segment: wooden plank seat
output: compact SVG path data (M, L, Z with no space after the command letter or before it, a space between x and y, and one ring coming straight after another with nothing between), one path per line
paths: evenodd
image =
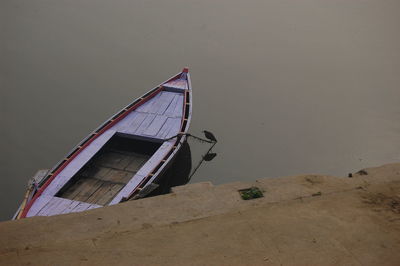
M36 208L32 208L27 217L36 216L49 216L62 214L67 213L78 212L101 207L100 205L92 204L53 196L42 196L39 203L34 206Z

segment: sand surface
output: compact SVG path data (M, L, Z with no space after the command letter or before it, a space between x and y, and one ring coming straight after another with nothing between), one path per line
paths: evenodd
M366 169L350 178L318 175L305 175L289 177L259 179L252 183L233 183L215 186L209 183L199 183L174 188L171 194L121 204L80 213L48 217L38 217L0 223L0 265L286 265L400 265L400 164L390 164L379 167ZM238 191L255 185L264 191L264 198L245 201L240 198Z

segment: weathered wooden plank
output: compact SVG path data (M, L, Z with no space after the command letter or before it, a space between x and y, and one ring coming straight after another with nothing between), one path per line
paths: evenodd
M111 187L111 188L102 195L95 203L102 206L106 205L109 202L113 199L115 195L117 195L120 190L124 187L123 185L115 184Z
M158 126L162 126L165 122L167 118L161 117L155 117L154 114L161 114L165 113L165 115L173 117L182 116L183 95L182 93L166 92L161 92L161 93L143 105L112 127L112 129L122 133L138 135L154 136L158 133L153 133L159 130Z
M51 187L50 189L45 189L42 194L42 195L46 195L53 196L61 189L71 177L59 174L51 183L48 187L52 186ZM55 191L56 193L54 193Z
M173 117L177 117L181 118L183 114L183 110L184 98L183 94L179 95L178 94L178 98L177 105L176 105L174 110L172 114Z
M67 208L63 211L62 212L61 214L71 213L73 209L81 203L82 202L76 201L70 201L70 203Z
M110 170L107 175L103 176L100 178L99 179L106 182L121 183L126 184L132 178L134 174L130 172L126 171L119 170L115 169L110 169Z
M174 96L174 97L170 104L164 113L165 116L173 117L175 109L178 103L181 103L181 98L178 96L182 94L176 93Z
M108 174L108 173L111 169L107 167L103 167L99 165L93 165L89 167L85 167L84 170L79 174L81 175L88 178L95 178L100 179L104 176Z
M105 152L98 157L96 161L96 164L102 166L102 167L115 168L119 168L117 167L124 158L125 157L123 154L115 152L110 151L106 151L108 152Z
M153 155L140 169L137 173L137 174L146 176L151 173L151 172L157 165L166 155L170 150L174 144L174 140L169 140L171 141L165 141L160 147Z
M113 205L119 203L122 199L124 197L130 194L130 193L136 186L140 184L140 183L146 176L136 174L127 184L113 199L108 205Z
M163 126L166 121L168 117L159 115L158 114L149 126L143 133L143 135L151 136L155 136L160 130L162 126Z
M119 132L124 130L133 120L138 119L138 116L142 113L135 112L131 112L127 115L121 120L111 127L111 129L116 131Z
M96 167L99 168L111 168L116 169L123 170L130 164L131 160L135 155L135 154L124 153L116 151L107 151L107 152L101 155L96 161ZM97 172L93 172L92 174L87 176L92 177L97 176Z
M90 206L85 210L89 210L102 207L104 206L100 206L96 204L90 204Z
M175 88L184 90L188 89L188 85L186 80L182 79L178 79L174 80L164 84L165 87Z
M72 202L70 200L57 197L55 197L51 200L56 202L56 204L52 205L51 208L46 208L46 212L43 213L43 216L49 216L61 214Z
M156 138L163 139L169 138L178 134L180 130L181 123L181 119L179 118L168 118L164 125L163 126L158 133L156 137Z
M46 216L46 215L52 207L58 205L59 203L59 201L53 197L47 202L47 204L35 215L38 216Z
M154 113L159 114L159 115L164 113L167 108L171 103L175 96L175 93L171 92L162 92L162 94L158 102L160 102L159 103L154 110Z
M127 154L123 154L122 158L119 163L114 166L113 168L121 170L127 169L125 168L128 167L130 162L131 162L131 160L133 156L134 155Z
M137 155L136 156L132 156L127 167L124 169L131 172L135 172L139 170L141 166L143 166L146 161L150 158L150 156L144 155L141 156Z
M78 212L82 211L84 205L82 204L86 204L82 202L76 201L80 203L79 204L73 208L70 212L71 213Z
M149 115L146 113L142 113L134 111L134 115L130 120L126 120L126 125L122 128L117 128L118 132L129 134L133 134L140 126L146 118Z
M79 212L87 210L91 205L92 204L84 203L85 202L81 202L70 212Z
M158 94L148 101L136 109L137 112L140 112L149 113L149 110L151 110L153 105L154 105L154 103L158 101L158 99L161 95L159 92Z
M175 98L177 93L169 92L161 92L156 96L152 99L127 116L111 128L122 133L134 134L138 129L144 121L149 114L163 114L168 107L169 107L171 103Z
M44 195L52 195L52 196L56 195L61 188L90 160L116 132L112 130L108 130L105 132L95 140L79 154L65 167L43 192Z
M147 115L147 116L143 122L135 132L136 135L143 135L143 133L148 127L152 122L156 116L157 115L151 114Z
M167 138L167 137L169 133L173 127L178 127L177 129L179 132L181 120L180 118L168 118L156 136L156 138L163 139Z
M171 102L174 97L175 92L171 92L163 91L157 95L141 106L136 109L136 112L140 112L152 114L163 114Z
M35 216L52 198L52 196L46 195L42 195L37 199L35 201L29 210L26 216L29 217Z
M157 165L167 154L170 150L174 144L174 140L165 141L160 147L153 155L140 169L135 175L127 184L108 205L112 205L120 202L122 198L128 196L139 183L147 176L151 173L151 172Z
M67 213L80 203L80 202L76 201L72 201L67 199L56 197L52 197L50 201L45 205L37 215L38 216L49 216L56 215L64 213Z
M99 151L114 135L116 132L115 130L109 129L107 130L99 136L82 151L73 161L73 162L80 156L86 157L89 156L89 159Z
M79 192L80 191L76 188L82 185L86 179L85 177L81 176L77 181L62 193L61 194L63 195L58 195L64 198L73 199Z
M82 188L80 187L85 186L87 186L86 183L88 179L82 176L79 176L77 181L73 184L65 191L62 193L57 194L61 197L70 199L74 199L80 192Z
M151 104L149 106L146 110L146 112L152 114L156 114L163 104L170 104L166 102L169 100L165 98L166 94L164 92L160 92L158 96L150 100Z
M71 199L74 200L79 201L86 202L87 199L101 186L103 182L101 180L91 179L85 179L85 182L77 188L77 192L75 196Z
M111 183L103 183L101 187L94 193L90 196L86 202L89 203L94 204L98 204L98 201L107 194L107 192L111 191L112 187L114 187L115 184ZM111 195L112 198L115 195ZM122 185L119 186L122 187Z
M49 216L63 214L67 213L83 211L89 209L91 209L101 207L100 205L76 201L63 198L46 196L48 198L48 202L43 207L36 215L37 216Z

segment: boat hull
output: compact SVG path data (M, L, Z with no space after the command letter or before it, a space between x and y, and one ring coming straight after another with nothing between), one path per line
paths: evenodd
M35 216L47 216L82 211L118 203L129 199L141 197L149 186L162 175L172 162L185 140L191 117L192 105L192 98L190 76L186 68L181 73L177 74L134 101L110 118L80 143L62 160L54 167L38 186L39 188L30 201L25 203L15 217L20 218Z

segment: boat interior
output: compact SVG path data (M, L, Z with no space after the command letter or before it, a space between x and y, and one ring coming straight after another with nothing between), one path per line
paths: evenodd
M162 145L159 143L135 139L120 135L115 135L97 152L95 156L86 163L57 194L57 197L93 204L104 205L108 204L115 196L129 181L146 162L157 150Z

